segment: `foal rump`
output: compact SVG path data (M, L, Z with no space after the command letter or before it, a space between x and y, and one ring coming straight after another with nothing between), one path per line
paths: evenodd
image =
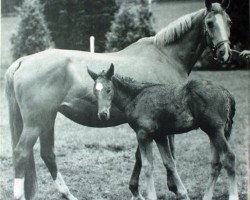
M217 84L212 83L211 81L203 80L191 80L183 86L184 91L186 91L185 95L189 96L190 105L194 115L197 119L201 119L206 116L207 112L211 116L216 117L212 121L216 123L220 123L220 118L223 118L222 122L226 121L224 131L227 141L230 137L233 122L233 118L235 114L235 104L236 106L235 100L232 94L228 90L221 86ZM199 113L203 113L204 116L196 116L199 115L195 112L199 109ZM215 112L212 114L210 113Z

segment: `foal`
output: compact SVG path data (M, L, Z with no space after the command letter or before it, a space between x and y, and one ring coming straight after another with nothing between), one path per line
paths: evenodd
M147 184L147 198L151 200L157 200L154 184L153 175L153 165L152 142L155 141L157 145L165 167L172 175L177 188L176 194L183 199L189 199L187 192L177 172L174 160L172 156L166 135L185 133L194 129L201 128L208 136L210 140L212 153L212 170L207 188L203 200L211 200L213 195L214 186L221 170L222 166L226 169L229 177L229 200L238 200L237 185L235 171L235 156L230 147L227 141L230 136L235 110L235 101L231 94L225 89L208 81L189 80L185 85L141 83L136 82L130 78L123 78L114 74L114 67L112 63L109 70L98 75L88 69L88 72L95 82L94 89L94 93L97 98L98 104L98 117L102 120L108 120L110 117L110 110L112 102L125 114L132 129L135 130L140 150L142 161L142 167L144 167ZM133 194L133 199L143 199L141 195L131 190Z

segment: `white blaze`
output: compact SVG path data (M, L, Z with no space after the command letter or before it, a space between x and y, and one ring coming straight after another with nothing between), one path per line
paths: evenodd
M16 178L14 181L14 199L18 199L25 200L24 193L24 178Z
M215 14L216 22L220 28L219 30L221 35L222 40L228 40L228 35L227 35L225 26L224 21L221 15L219 14L217 14L216 16ZM229 56L229 51L228 44L226 43L224 43L225 53L223 57L225 61L228 60Z
M100 91L104 88L103 87L102 83L98 83L100 82L97 83L95 89L96 87L96 90Z

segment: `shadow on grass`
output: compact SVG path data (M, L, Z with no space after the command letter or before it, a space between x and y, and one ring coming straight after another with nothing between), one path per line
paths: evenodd
M110 151L115 152L119 152L127 150L125 149L127 148L123 145L112 144L102 145L98 143L93 143L89 144L85 144L85 147L89 149L98 150L104 149Z

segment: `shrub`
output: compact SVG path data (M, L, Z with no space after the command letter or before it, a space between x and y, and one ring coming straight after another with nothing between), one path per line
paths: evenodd
M106 35L107 40L106 43L106 51L118 51L135 42L139 39L143 37L146 37L154 35L155 33L152 26L152 14L149 12L148 7L146 4L122 4L119 10L119 12L115 15L115 19L112 23L110 33L109 31Z
M45 6L44 13L45 17L48 22L48 26L51 32L51 34L57 48L69 49L82 50L89 51L89 37L93 35L95 38L95 48L96 52L103 52L105 48L105 35L109 30L115 13L118 9L116 5L115 0L77 0L72 1L64 0L41 0Z
M12 47L12 53L14 60L22 56L29 55L46 49L52 46L52 43L49 31L45 22L44 17L42 13L42 7L39 0L25 0L22 5L18 10L20 21L18 27L17 33L12 35L11 39Z

